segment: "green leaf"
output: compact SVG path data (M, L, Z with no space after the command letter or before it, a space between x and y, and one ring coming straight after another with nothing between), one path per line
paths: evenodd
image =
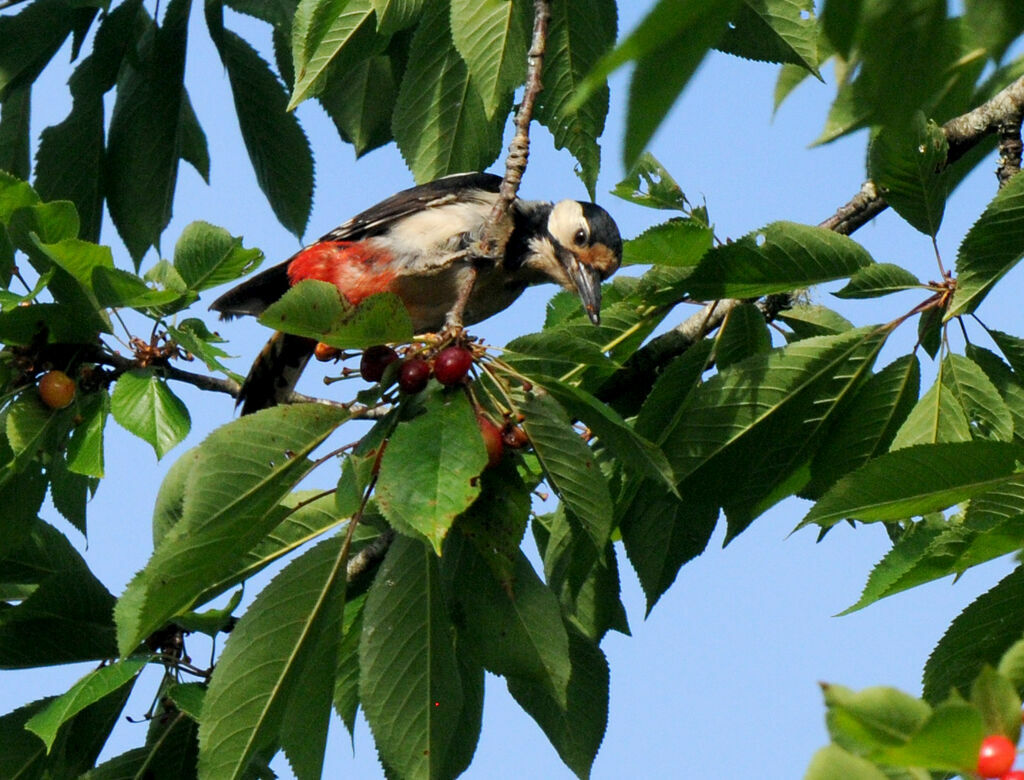
M220 358L229 357L228 353L213 344L225 341L217 334L210 331L204 322L196 318L187 318L179 323L178 327L167 326L167 334L172 340L190 354L202 360L211 371L221 371L236 381L240 383L245 379L233 372L220 362Z
M532 7L523 0L452 0L450 7L452 38L455 48L465 62L470 74L483 100L487 117L492 119L499 107L507 102L505 96L525 80L527 52L532 24Z
M115 420L127 430L152 445L158 459L183 440L191 428L191 420L186 406L171 390L164 379L158 376L150 368L123 373L116 383L110 397L112 414Z
M928 120L922 112L917 112L909 125L883 127L872 140L868 154L868 174L874 182L880 195L911 225L926 235L935 236L941 224L949 188L949 178L946 165L948 150L948 142L942 129L934 121Z
M869 755L883 748L906 744L927 721L932 711L927 703L896 689L880 686L867 688L856 692L842 686L823 683L822 688L828 709L826 720L829 732L834 742L848 750Z
M426 413L413 420L399 425L389 442L382 459L375 495L379 506L396 530L426 539L440 556L442 543L456 517L468 508L479 494L480 488L476 478L486 465L487 456L473 411L464 393L455 393L447 396L437 395L428 403Z
M1016 608L1024 594L1024 567L1019 567L964 609L952 623L931 654L925 666L923 678L924 697L930 701L938 701L948 697L953 689L966 694L985 665L997 665L1005 651L1024 635L1024 614Z
M817 498L838 479L887 450L895 435L917 401L920 381L920 365L915 355L911 354L897 359L869 379L855 395L830 429L811 463L811 480L801 494L807 497Z
M707 226L696 220L676 218L650 228L635 238L625 242L623 250L623 265L650 264L679 268L695 268L712 245L713 231Z
M54 699L44 708L27 721L25 727L40 737L46 746L47 752L52 750L59 728L84 709L135 678L148 662L146 658L138 658L121 661L90 672L76 683L64 694Z
M636 62L630 89L625 139L624 158L627 165L632 167L709 49L720 39L738 4L732 0L660 0L633 32L620 42L616 48L601 59L580 85L570 108L574 109L604 85L608 75L630 61Z
M890 447L893 452L910 446L943 442L966 442L971 440L971 431L964 409L949 386L943 382L940 375L939 380L925 393L915 405L898 431Z
M964 356L952 353L946 357L941 381L950 388L966 413L973 433L977 436L999 441L1009 441L1013 440L1014 426L1013 419L1008 408L996 388L976 363Z
M300 238L307 224L312 206L314 178L312 152L307 138L291 109L285 89L266 63L249 43L232 31L223 29L221 21L212 10L214 6L207 4L208 24L229 78L240 128L258 183L281 224Z
M168 530L144 570L135 576L119 600L115 613L119 634L119 645L127 655L147 636L173 616L190 608L210 584L234 572L244 554L257 545L282 518L274 511L278 503L312 467L306 456L349 416L347 412L312 404L275 407L241 418L214 431L196 451L184 454L195 461L186 487L181 519Z
M882 763L899 766L918 766L930 769L969 774L977 764L978 751L985 733L983 720L976 708L962 701L949 701L938 705L921 727L905 744L886 748L879 752L877 758Z
M340 638L345 571L340 538L329 539L293 561L262 591L231 632L218 662L203 701L198 772L204 777L240 778L245 775L251 757L282 745L298 777L317 777L321 775L333 690L337 645Z
M786 339L791 341L818 336L835 335L854 329L852 323L834 311L823 306L802 304L793 307L780 313L778 318L792 328L793 334Z
M103 96L115 83L126 49L135 36L134 28L141 4L138 0L132 0L118 5L105 14L94 39L92 52L76 69L69 82L73 100L71 111L63 121L41 130L36 157L36 187L46 200L66 199L74 202L82 222L81 238L98 242L103 212L103 178L105 126Z
M990 329L987 331L1010 365L1018 376L1024 376L1024 339L1012 335L998 330Z
M975 37L988 51L991 58L998 62L1004 55L1008 47L1024 30L1024 9L1014 0L965 0L965 21Z
M286 110L291 111L303 101L317 92L321 80L331 62L347 46L357 44L361 36L374 29L374 10L372 0L300 0L292 30L292 53L295 70L294 88Z
M197 292L215 287L252 272L264 257L258 249L243 249L241 237L232 237L226 230L198 220L189 224L182 232L176 244L174 254L174 266L189 289Z
M108 210L137 267L149 247L158 245L161 233L170 220L179 158L179 141L185 94L183 83L188 19L192 0L170 0L160 27L153 25L144 33L138 45L137 58L127 59L118 79L117 96L109 128L104 169Z
M583 525L595 548L599 551L603 549L612 530L613 510L607 482L600 470L594 454L572 427L563 409L548 394L532 394L519 406L525 417L523 424L551 486L573 514Z
M685 195L670 173L648 152L643 152L631 168L627 176L612 189L612 194L622 199L645 207L657 209L677 210L687 213L689 208Z
M574 631L569 631L572 672L569 683L567 706L561 707L539 683L518 678L509 678L508 690L521 706L530 714L545 733L563 761L579 777L588 777L607 724L609 672L604 655L597 646Z
M717 335L715 347L715 363L720 371L755 354L766 353L771 349L771 340L764 314L758 307L752 304L742 304L729 311Z
M488 121L483 99L465 63L454 48L449 27L449 12L442 2L427 7L412 40L407 65L394 111L392 128L399 150L418 183L426 182L451 173L486 169L501 153L503 130L506 118L504 110L496 110Z
M543 69L544 88L537 99L534 117L552 133L555 148L569 150L579 164L578 173L593 199L600 163L600 148L596 141L603 134L608 106L608 90L606 85L599 86L579 107L570 107L570 101L589 71L614 43L617 25L617 10L613 0L591 0L583 13L569 0L553 0L551 10Z
M31 86L26 84L13 89L9 93L0 103L0 168L23 179L28 179L30 174L30 147L29 124L31 104Z
M513 578L506 590L497 580L485 559L463 535L456 534L446 549L442 562L442 574L449 577L454 614L459 616L457 626L468 650L490 671L498 675L527 678L543 685L551 697L565 707L571 668L568 640L557 597L540 579L521 551L516 558Z
M881 771L875 764L861 757L852 754L833 744L820 749L816 752L804 776L804 780L835 780L835 778L844 778L844 780L887 780L888 776Z
M867 522L897 520L944 509L1000 485L1013 475L1023 452L1016 445L978 440L965 442L918 445L882 455L835 483L802 520L798 528L814 522L826 528L847 517Z
M260 322L269 327L296 335L305 336L341 349L364 348L378 344L407 341L412 336L412 325L408 312L400 299L391 293L382 293L370 296L355 307L343 298L332 283L310 280L305 280L294 286L260 316Z
M391 127L394 104L397 98L401 69L393 56L377 55L346 68L343 75L329 75L318 99L334 123L342 139L353 145L357 158L393 140Z
M1024 255L1024 177L1014 177L1003 186L964 238L959 249L956 267L957 273L957 287L945 319L972 313L992 288Z
M915 276L901 266L887 263L874 263L861 268L852 275L848 284L833 295L839 298L852 299L874 298L909 289L921 288L922 284Z
M625 550L643 588L647 604L647 615L675 580L679 569L704 551L716 526L719 513L718 507L705 499L698 485L684 482L679 489L685 498L681 500L652 484L640 484L629 507L621 512L620 528Z
M455 727L460 721L465 701L450 619L445 605L437 559L429 547L418 540L399 535L393 541L366 597L363 632L359 650L361 700L382 762L401 777L443 777L451 749L459 743Z
M82 558L63 534L41 521L33 519L28 530L13 544L6 542L0 557L0 570L12 581L36 586L31 594L17 606L6 610L0 626L0 668L24 668L113 658L118 655L111 616L114 598L92 573ZM66 642L66 636L76 636L76 642ZM28 566L31 573L20 573Z
M986 734L1002 734L1017 743L1021 730L1021 698L1011 681L990 666L985 666L975 681L971 689L970 701L981 713L984 720Z
M0 99L6 99L12 90L23 84L31 84L60 48L71 31L75 20L74 5L66 0L38 0L27 6L16 14L0 17Z
M685 281L685 286L694 298L705 299L755 297L799 288L852 275L872 262L869 254L853 240L822 228L784 222L774 222L735 241L709 250L694 271Z
M409 27L417 21L422 13L426 0L373 0L373 5L376 12L378 23L378 28L381 34L390 34Z
M838 335L803 340L771 352L755 355L710 378L687 397L679 412L679 422L665 438L663 448L679 480L702 470L705 490L712 487L731 500L748 490L762 490L779 476L778 472L764 483L754 477L760 468L767 469L766 478L778 463L787 470L810 454L807 448L868 369L881 343L881 334L867 329ZM743 492L731 476L741 471L746 475Z
M582 420L606 447L610 449L626 470L639 476L647 476L671 492L675 491L674 475L663 453L657 446L640 435L613 410L592 395L572 385L551 379L540 379L543 385L575 419Z
M814 0L743 0L725 33L715 45L719 50L748 59L777 63L789 63L798 65L820 78L817 70L819 62L817 41L818 37L818 26L814 14Z

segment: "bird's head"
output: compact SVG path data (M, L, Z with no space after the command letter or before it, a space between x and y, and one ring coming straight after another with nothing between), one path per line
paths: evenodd
M591 321L598 325L600 320L601 282L610 277L620 266L622 255L622 241L616 223L604 209L594 203L564 200L553 205L548 215L546 230L535 239L530 256L524 264L578 295Z

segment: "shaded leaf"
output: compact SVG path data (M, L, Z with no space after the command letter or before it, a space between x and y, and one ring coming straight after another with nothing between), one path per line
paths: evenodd
M875 263L861 268L852 275L848 284L837 292L832 294L839 298L850 299L857 299L878 297L904 290L918 288L922 286L918 279L903 267L887 263Z
M724 52L749 59L778 63L789 63L798 65L816 75L819 61L817 49L818 27L814 14L814 4L812 0L743 0L724 34L715 47Z

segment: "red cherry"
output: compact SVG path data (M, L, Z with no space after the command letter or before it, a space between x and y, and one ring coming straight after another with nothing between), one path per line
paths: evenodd
M46 373L39 379L38 389L42 402L52 409L63 409L70 405L74 398L76 390L75 382L64 372L59 370L53 370Z
M986 736L980 747L977 768L977 774L984 778L998 778L1008 772L1013 764L1016 754L1016 747L1013 742L1003 735L997 734Z
M442 350L435 358L434 367L435 378L443 385L450 386L461 382L468 372L473 362L473 356L470 350L461 346L453 345Z
M398 384L400 389L407 394L413 394L418 393L426 387L431 371L429 364L425 360L418 358L411 358L402 363L399 373Z
M1002 776L1001 780L1024 780L1024 771L1020 770L1013 770L1008 772Z
M393 362L398 359L398 355L391 347L384 345L376 345L368 348L363 352L360 363L360 374L363 379L369 382L379 382L383 376L385 369Z
M511 423L507 423L505 427L502 431L502 437L506 446L513 449L521 449L525 447L530 443L527 435L521 427L512 425Z
M477 414L477 420L487 453L488 457L487 467L492 468L498 465L503 457L504 447L501 429L483 414Z

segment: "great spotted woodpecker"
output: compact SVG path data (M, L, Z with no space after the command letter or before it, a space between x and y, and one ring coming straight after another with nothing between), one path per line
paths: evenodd
M515 199L498 231L503 247L497 262L485 262L473 256L472 249L481 236L496 200L501 178L492 174L470 173L450 176L397 193L345 222L284 262L259 273L221 296L210 306L225 318L240 315L259 315L293 285L308 278L333 283L353 305L378 292L395 292L408 309L416 334L441 330L467 284L473 284L462 313L462 323L472 324L492 316L512 304L529 285L551 281L578 295L591 321L599 323L601 285L620 265L623 245L616 224L605 210L593 203L565 200L555 203ZM316 344L308 338L277 333L259 354L239 394L242 415L276 404L292 391ZM468 269L476 269L475 281L467 279Z

